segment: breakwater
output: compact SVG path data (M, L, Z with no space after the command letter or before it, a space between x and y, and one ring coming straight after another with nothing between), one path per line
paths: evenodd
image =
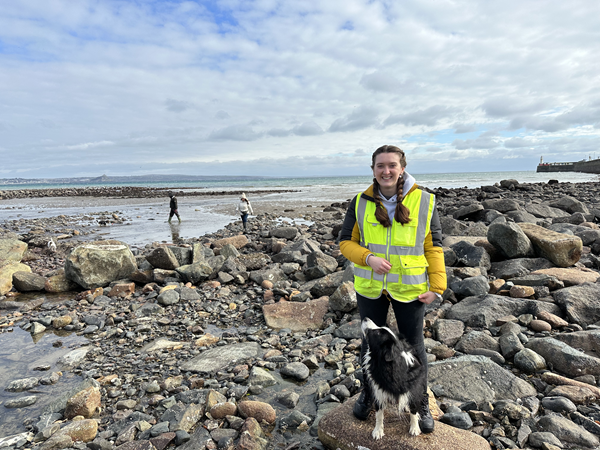
M600 174L600 159L585 161L553 163L540 163L537 167L536 172L580 172L585 173Z

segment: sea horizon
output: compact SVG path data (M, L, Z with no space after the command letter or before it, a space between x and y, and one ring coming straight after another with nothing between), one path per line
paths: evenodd
M63 182L50 182L51 179L41 178L25 180L48 180L48 183L28 183L0 184L0 190L39 189L111 187L125 186L136 187L195 189L202 191L214 189L226 190L253 189L290 189L310 186L327 185L349 185L370 183L373 177L369 175L349 175L347 176L307 176L285 177L281 176L231 177L225 177L215 176L197 180L141 181ZM530 183L547 182L552 179L562 182L600 182L600 176L596 174L573 172L562 172L540 173L532 171L509 171L429 173L411 173L416 179L419 185L430 188L474 188L486 185L492 185L506 179L515 179L521 183ZM145 176L132 176L131 178L140 178ZM56 180L64 180L67 178L59 178ZM127 178L121 176L113 178ZM4 178L0 180L13 180ZM76 179L85 177L73 177Z

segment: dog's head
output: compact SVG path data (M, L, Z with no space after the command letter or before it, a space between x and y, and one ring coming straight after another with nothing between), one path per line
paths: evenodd
M406 340L397 335L389 327L380 327L367 317L362 320L361 328L363 335L369 347L370 358L377 356L387 362L394 361L405 364L407 369L409 370L422 366L415 354L413 350Z

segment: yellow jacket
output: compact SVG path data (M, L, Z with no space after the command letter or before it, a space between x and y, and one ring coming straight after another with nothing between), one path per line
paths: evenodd
M433 216L430 225L430 230L427 234L424 241L424 252L428 265L427 272L429 283L429 290L441 294L446 290L447 285L444 258L441 240L442 236L437 210L434 207ZM357 222L355 204L356 206L356 196L350 204L344 222L341 234L340 250L345 257L355 264L361 266L367 266L366 261L366 257L373 252L360 245L361 239L360 230ZM373 187L372 185L360 195L369 201L375 202L373 195ZM415 183L405 194L405 196L419 188Z

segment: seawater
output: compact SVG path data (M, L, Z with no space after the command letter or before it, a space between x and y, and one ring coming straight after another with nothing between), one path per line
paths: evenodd
M294 205L311 205L316 208L350 200L372 183L372 176L346 177L276 178L270 179L156 183L138 183L130 185L170 189L186 189L186 195L194 191L200 192L231 191L232 195L220 195L216 197L198 196L180 196L179 209L183 219L182 223L167 224L168 197L150 198L61 197L47 197L5 200L0 201L0 228L8 220L54 217L61 215L74 216L82 214L88 215L104 211L117 211L120 216L126 218L126 224L106 227L88 227L95 232L95 238L121 240L131 245L142 246L155 242L176 242L179 238L186 239L212 233L239 219L235 209L238 200L233 191L244 191L248 193L256 214L276 206L285 214L286 206L293 209ZM419 185L430 188L473 188L497 183L505 179L514 179L525 183L546 182L554 178L562 182L579 182L598 181L598 175L569 172L548 174L529 171L516 172L475 172L436 174L413 174ZM78 187L75 185L30 185L31 188L43 188ZM14 189L25 189L26 185L18 185ZM0 185L1 190L9 187Z
M307 177L289 178L277 177L248 180L215 180L160 182L113 183L81 184L34 184L0 185L0 190L62 188L66 187L137 186L159 188L192 188L200 191L254 189L264 189L268 190L328 187L344 187L355 186L359 189L371 183L373 176ZM532 171L484 172L442 173L412 173L408 170L417 180L419 185L431 188L441 187L446 188L456 188L460 187L475 188L487 185L492 185L506 179L515 179L522 183L548 182L551 178L563 182L596 182L600 180L599 175L573 172L539 173Z

